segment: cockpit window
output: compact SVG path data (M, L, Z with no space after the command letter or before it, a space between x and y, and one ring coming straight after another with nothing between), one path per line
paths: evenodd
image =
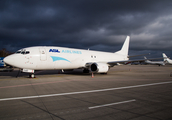
M30 52L31 51L26 51L25 54L29 54Z
M29 51L17 51L16 54L29 54L31 52Z
M15 52L18 54L22 52L20 51Z
M22 51L21 54L25 54L25 51Z

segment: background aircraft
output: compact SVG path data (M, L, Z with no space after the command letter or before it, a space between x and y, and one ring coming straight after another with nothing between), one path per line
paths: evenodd
M0 68L4 68L5 67L4 58L5 57L0 57Z
M161 54L163 55L164 61L166 64L172 64L172 60L167 57L165 53Z
M149 60L145 57L144 56L145 60L144 62L147 64L157 65L162 66L160 65L165 65L164 61L151 61Z

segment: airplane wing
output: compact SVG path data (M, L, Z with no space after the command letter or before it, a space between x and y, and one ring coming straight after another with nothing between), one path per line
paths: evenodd
M107 62L107 64L111 65L109 66L114 66L120 64L125 64L133 62L141 62L145 61L145 59L141 59L139 60L127 60L119 61L115 61Z
M124 64L134 62L144 62L146 60L144 59L138 59L134 60L129 60L115 61L107 62L107 65L108 63L111 67L112 66L120 64ZM149 59L145 59L147 60L151 60L164 59L162 58L153 58Z
M143 54L130 56L129 54L128 58L141 56L150 55L150 53L146 54Z

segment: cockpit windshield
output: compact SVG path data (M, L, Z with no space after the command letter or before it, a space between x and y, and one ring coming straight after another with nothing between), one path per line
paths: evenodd
M25 54L25 51L22 51L21 54Z
M17 51L16 54L22 53L21 52L21 51Z
M25 54L29 54L31 52L29 51L24 50L20 50L15 53L17 54L23 54L24 55Z
M25 54L29 54L30 52L31 51L26 51Z

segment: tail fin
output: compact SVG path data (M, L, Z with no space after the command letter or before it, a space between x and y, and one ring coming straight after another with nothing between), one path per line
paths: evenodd
M164 61L165 63L172 64L172 60L165 55L165 53L161 54L163 55Z
M165 53L162 53L163 57L165 62L167 62L168 57L167 57Z
M150 62L152 61L148 60L146 56L144 56L145 62Z
M128 52L129 46L130 36L127 36L125 41L120 51L117 52L117 53L125 56L128 57Z

